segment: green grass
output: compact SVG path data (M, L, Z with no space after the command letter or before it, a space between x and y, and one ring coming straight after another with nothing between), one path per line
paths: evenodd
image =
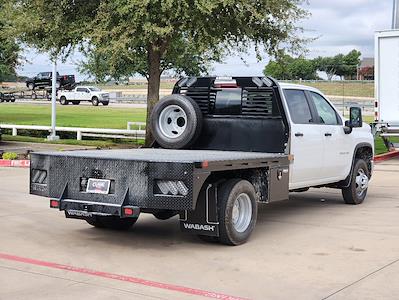
M57 141L47 141L46 139L42 138L26 136L22 136L2 135L2 140L7 141L27 142L34 143L57 144L87 146L102 148L115 148L128 146L128 145L133 147L139 145L141 145L145 142L141 140L136 141L130 140L120 140L116 141L112 140L83 140L79 141L75 139L61 139Z
M57 106L57 126L74 127L99 128L126 129L127 121L138 122L145 122L146 118L146 110L137 108L133 109L127 108L117 108L98 106L100 107L84 106L70 106ZM7 124L30 125L51 125L51 105L30 105L8 104L2 103L0 106L0 123Z

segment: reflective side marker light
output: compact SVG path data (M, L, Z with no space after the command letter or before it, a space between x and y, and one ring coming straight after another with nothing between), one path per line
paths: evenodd
M202 162L201 167L203 168L207 168L209 166L209 162L206 160Z
M50 208L59 208L59 201L57 200L52 199L51 201L50 199Z

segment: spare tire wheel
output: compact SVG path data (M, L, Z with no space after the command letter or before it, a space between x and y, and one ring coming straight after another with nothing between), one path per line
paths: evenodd
M190 146L198 137L201 131L202 125L202 113L198 105L194 100L187 96L174 94L163 98L155 105L150 118L151 129L154 137L158 144L164 148L179 149Z

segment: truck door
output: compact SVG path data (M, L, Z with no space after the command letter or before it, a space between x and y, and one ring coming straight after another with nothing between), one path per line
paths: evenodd
M329 102L320 94L312 91L307 91L307 95L314 104L317 114L317 123L319 123L318 127L322 135L323 142L325 143L325 147L323 161L323 176L327 181L344 179L348 175L352 159L352 154L350 151L352 144L351 137L344 133L342 120L339 116L337 112Z
M315 115L309 100L303 90L295 89L285 89L284 93L290 116L291 121L290 146L291 154L293 154L294 158L290 165L290 189L296 189L313 185L320 180L320 171L322 168L322 163L324 148L323 138L324 138L314 119Z
M91 94L89 89L87 88L83 89L85 90L83 94L84 100L89 101L91 100Z
M86 94L86 89L84 88L78 88L80 87L76 88L76 92L74 93L75 95L75 100L85 100Z

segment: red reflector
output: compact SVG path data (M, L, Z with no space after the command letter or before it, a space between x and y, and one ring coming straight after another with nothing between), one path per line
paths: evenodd
M50 200L50 207L53 208L59 208L59 201L57 200Z
M129 216L133 215L134 213L133 209L131 208L124 208L124 215Z
M238 87L236 83L222 83L220 84L215 84L215 87L218 88L236 88Z
M203 161L201 165L202 168L207 168L209 166L209 162L207 161Z

